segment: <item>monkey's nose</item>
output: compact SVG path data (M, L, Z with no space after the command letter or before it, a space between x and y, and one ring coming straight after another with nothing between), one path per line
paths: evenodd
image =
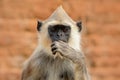
M57 36L58 37L62 37L64 35L62 33L58 33Z

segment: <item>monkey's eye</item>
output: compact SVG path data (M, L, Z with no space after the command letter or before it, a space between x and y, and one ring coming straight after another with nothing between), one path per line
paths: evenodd
M68 28L64 28L63 31L63 32L67 32L68 30Z
M51 28L51 32L55 32L57 30L55 28Z

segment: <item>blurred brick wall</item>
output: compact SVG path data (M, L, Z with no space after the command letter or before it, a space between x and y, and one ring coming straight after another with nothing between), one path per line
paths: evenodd
M88 60L88 64L90 73L92 78L92 80L120 80L120 0L0 0L0 80L20 80L20 76L23 62L29 57L37 45L37 37L36 24L36 20L39 19L43 20L47 18L60 4L62 4L67 13L75 20L82 20L84 25L83 37L82 44L83 48Z

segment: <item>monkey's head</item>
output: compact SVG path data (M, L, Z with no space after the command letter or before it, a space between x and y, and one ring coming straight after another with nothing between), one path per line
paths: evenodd
M57 8L58 9L54 11L54 12L47 20L43 21L38 21L37 25L37 29L39 33L38 32L39 38L39 44L43 50L44 48L46 52L47 51L51 52L51 46L52 42L57 41L62 41L68 43L72 48L80 50L80 34L82 27L81 22L74 22L66 13L61 6Z

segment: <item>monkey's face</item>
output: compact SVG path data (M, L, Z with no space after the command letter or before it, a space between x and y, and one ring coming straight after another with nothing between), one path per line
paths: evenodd
M77 49L79 49L80 36L79 32L80 33L82 27L81 22L73 23L75 24L71 23L65 23L65 20L62 24L62 21L61 23L56 21L50 21L52 22L48 21L50 22L44 22L38 21L37 28L37 29L39 33L39 42L42 47L47 51L51 52L51 46L52 42L57 41L62 41L68 43L68 45L69 45L74 48Z
M70 35L71 31L71 30L70 26L63 25L57 24L59 25L50 25L48 28L48 33L50 38L52 42L62 40L60 41L68 42L69 40Z

